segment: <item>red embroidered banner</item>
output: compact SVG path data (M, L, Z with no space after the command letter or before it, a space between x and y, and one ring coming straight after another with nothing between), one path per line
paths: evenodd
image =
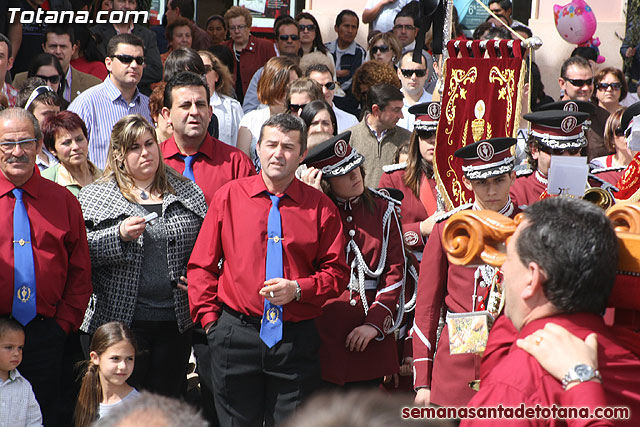
M437 139L434 158L434 169L438 188L448 210L473 201L473 193L465 188L462 179L462 160L452 156L457 149L480 140L498 137L516 137L521 111L521 98L524 69L523 56L525 52L519 41L511 40L473 41L468 42L451 40L447 45L450 57L445 64L445 84L441 106L442 110L437 130Z

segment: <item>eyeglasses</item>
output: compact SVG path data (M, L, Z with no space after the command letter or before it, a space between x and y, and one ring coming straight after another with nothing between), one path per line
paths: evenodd
M412 25L403 25L397 24L399 25L394 25L393 30L399 30L412 31L416 29L416 27Z
M279 39L282 41L286 41L290 39L293 41L295 41L299 40L299 36L297 35L279 35Z
M416 77L420 78L425 76L427 71L426 69L401 69L401 71L402 75L406 78L411 78L414 73Z
M614 131L615 136L621 137L619 136L625 136L625 129L617 128Z
M0 142L0 151L6 153L10 153L15 149L16 145L20 145L21 149L25 150L29 149L30 150L34 148L36 143L37 139L33 138L21 140L16 142L10 141L4 142Z
M307 104L289 104L289 107L290 111L296 112L301 110L305 108Z
M205 72L208 73L214 70L213 66L208 64L206 64L205 67Z
M574 147L566 149L553 149L546 147L541 147L540 150L550 155L555 155L557 156L562 155L566 152L567 152L571 155L575 155L579 153L583 149L581 148L576 148Z
M143 65L145 61L145 60L144 56L135 56L123 54L119 54L118 55L114 55L110 56L117 59L122 63L126 65L131 64L135 59L135 62L139 65Z
M609 88L611 88L613 90L620 90L622 86L622 84L618 82L613 82L615 83L600 83L597 85L597 89L602 90L606 90Z
M573 86L578 87L582 87L585 85L592 86L594 81L593 77L589 79L571 79L564 77L563 78L563 79L571 83Z
M336 85L334 81L331 81L321 85L322 86L326 88L327 90L331 90L330 91L335 89Z
M59 83L60 79L60 76L58 75L47 76L39 75L35 75L35 77L37 77L46 81L52 84L56 84Z
M381 45L379 46L373 46L371 49L371 54L374 55L378 53L379 52L384 53L389 51L390 47L385 45Z
M303 32L305 31L307 31L312 32L310 31L315 31L316 26L314 24L310 24L308 25L298 25L299 31Z
M231 26L229 27L229 31L233 32L238 31L242 31L246 29L247 27L247 25L239 25L235 26Z

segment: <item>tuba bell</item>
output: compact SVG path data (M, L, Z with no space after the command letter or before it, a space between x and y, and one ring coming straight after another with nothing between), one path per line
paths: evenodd
M603 189L598 187L591 187L586 189L582 199L586 200L596 205L605 210L611 207L615 202L615 200L609 191Z

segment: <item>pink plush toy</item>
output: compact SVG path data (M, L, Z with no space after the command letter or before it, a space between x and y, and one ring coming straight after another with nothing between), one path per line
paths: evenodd
M597 21L592 9L584 0L573 0L564 6L554 5L554 18L557 29L562 38L571 43L579 46L594 48L598 53L597 63L603 63L605 58L599 54L598 46L600 45L599 38L592 38L597 28Z

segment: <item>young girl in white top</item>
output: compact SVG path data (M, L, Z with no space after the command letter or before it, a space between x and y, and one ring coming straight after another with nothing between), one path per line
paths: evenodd
M109 322L99 327L93 336L90 346L90 359L87 363L87 369L83 379L75 410L75 427L85 427L90 425L99 418L103 418L118 405L124 401L134 398L139 394L136 389L128 385L126 381L132 374L134 367L136 348L135 338L127 326L120 322Z

